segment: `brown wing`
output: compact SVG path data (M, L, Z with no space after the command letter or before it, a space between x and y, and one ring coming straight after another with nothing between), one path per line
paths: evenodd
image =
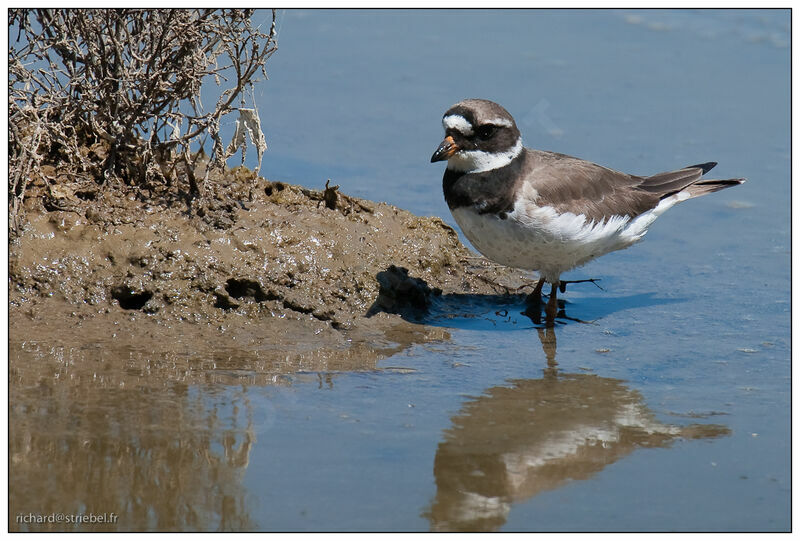
M525 178L539 194L538 204L545 202L560 212L571 212L585 215L589 219L600 223L615 215L625 215L634 217L655 207L661 199L687 188L692 197L703 195L733 185L740 184L744 179L716 180L701 181L701 176L717 164L712 162L690 166L679 170L661 173L647 177L636 176L609 169L587 161L558 153L528 150L528 170Z
M661 198L659 192L640 189L646 179L612 170L590 162L562 154L531 150L529 155L530 163L526 179L538 193L539 197L537 201L539 205L546 204L553 207L558 211L582 214L592 221L601 222L615 215L636 216L655 207Z

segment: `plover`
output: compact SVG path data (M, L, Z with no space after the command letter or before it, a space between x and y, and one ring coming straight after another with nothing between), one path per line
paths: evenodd
M702 180L701 176L715 166L717 162L708 162L650 176L640 176L623 173L569 155L525 148L513 117L499 104L484 99L466 99L452 106L443 116L445 138L431 158L431 162L447 160L443 181L445 199L456 221L467 238L482 255L498 264L538 272L540 278L528 302L540 303L542 287L546 281L553 286L545 311L547 325L553 325L557 312L557 295L561 274L609 252L626 248L641 240L655 219L679 202L743 183L745 179Z

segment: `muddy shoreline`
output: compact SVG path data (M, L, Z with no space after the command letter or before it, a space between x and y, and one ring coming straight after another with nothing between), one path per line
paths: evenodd
M188 356L232 347L255 360L303 358L301 364L322 367L334 360L344 369L374 366L376 360L414 343L447 339L447 330L417 323L437 298L454 294L523 295L533 283L525 274L491 264L462 245L455 231L440 219L417 216L391 205L347 196L330 184L317 190L266 180L241 167L218 179L199 205L173 190L142 197L142 192L122 185L94 192L84 184L52 183L44 179L32 186L21 233L9 243L9 304L11 341L58 339L72 341L121 341L162 353L182 351Z

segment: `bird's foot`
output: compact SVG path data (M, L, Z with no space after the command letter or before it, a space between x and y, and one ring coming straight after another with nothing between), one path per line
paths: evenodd
M589 282L593 284L601 290L606 291L597 283L601 279L582 279L580 280L570 280L560 281L559 289L563 294L566 290L567 284L580 283L584 283Z

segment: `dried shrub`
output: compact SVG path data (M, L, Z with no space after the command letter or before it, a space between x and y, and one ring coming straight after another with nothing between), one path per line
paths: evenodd
M253 85L260 72L266 79L265 62L277 50L275 10L268 29L253 25L251 9L10 9L9 14L9 199L10 227L15 230L20 224L22 204L29 181L36 176L54 182L41 172L44 164L94 178L99 185L108 184L109 179L120 179L133 187L185 178L191 194L199 195L212 167L224 168L226 160L244 143L244 133L249 134L260 155L265 146L256 108L245 108L246 98L253 99ZM207 111L200 100L201 84L212 78L223 90L215 105ZM219 138L223 116L239 112L234 141L226 147ZM203 180L194 176L199 156L210 160ZM190 152L211 138L211 156Z

